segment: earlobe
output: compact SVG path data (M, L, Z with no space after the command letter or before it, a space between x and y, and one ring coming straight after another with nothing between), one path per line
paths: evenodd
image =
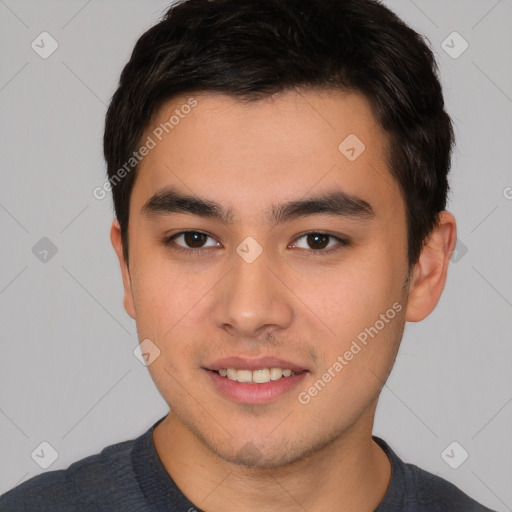
M418 261L412 269L409 290L408 302L406 312L406 321L415 322L423 320L434 310L439 300L445 285L450 258L455 248L456 240L456 221L452 214L443 210L439 215L439 223L430 235L422 250Z
M111 225L110 238L114 249L118 258L121 270L124 290L124 295L123 304L128 315L134 319L136 318L130 272L123 253L123 247L120 224L116 218Z

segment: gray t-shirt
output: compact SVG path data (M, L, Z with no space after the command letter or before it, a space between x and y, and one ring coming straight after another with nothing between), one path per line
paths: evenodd
M138 438L108 446L99 453L82 459L70 465L67 469L51 471L35 476L0 496L0 512L201 512L200 508L186 498L166 471L157 454L152 435L154 428L163 420L164 416ZM477 503L452 484L411 464L403 463L383 440L375 436L374 440L383 448L392 463L392 478L385 497L375 512L493 512Z

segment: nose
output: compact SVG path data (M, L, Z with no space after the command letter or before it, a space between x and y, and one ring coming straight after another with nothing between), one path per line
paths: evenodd
M212 319L217 327L223 329L235 337L257 338L268 332L289 327L292 323L294 314L291 302L293 295L283 282L282 276L277 277L279 273L263 252L258 258L250 263L235 254L232 269L216 288L216 295L212 308Z

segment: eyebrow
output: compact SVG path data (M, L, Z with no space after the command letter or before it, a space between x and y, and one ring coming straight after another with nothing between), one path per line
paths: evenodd
M311 215L324 214L354 219L370 219L375 217L375 212L371 204L360 198L340 190L333 190L304 199L294 200L276 205L271 205L265 213L268 223L281 223ZM183 193L174 187L166 187L153 195L142 207L141 214L147 217L153 217L178 213L191 214L214 219L226 224L234 224L234 214L232 209L209 199Z

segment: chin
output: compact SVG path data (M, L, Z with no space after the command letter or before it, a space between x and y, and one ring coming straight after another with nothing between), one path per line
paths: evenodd
M273 446L267 446L263 449L259 449L253 442L248 442L235 452L231 450L228 451L216 450L217 455L225 461L236 465L250 468L265 469L271 469L289 465L299 460L305 456L302 450L299 452L291 447L281 444L277 447Z
M259 437L254 432L249 437L246 433L240 437L234 436L228 439L216 439L202 433L198 436L206 447L218 457L226 462L247 468L264 469L270 469L288 466L306 459L309 455L323 448L332 441L323 437L317 439L298 435L297 430L292 432L269 438L268 431L262 432Z

